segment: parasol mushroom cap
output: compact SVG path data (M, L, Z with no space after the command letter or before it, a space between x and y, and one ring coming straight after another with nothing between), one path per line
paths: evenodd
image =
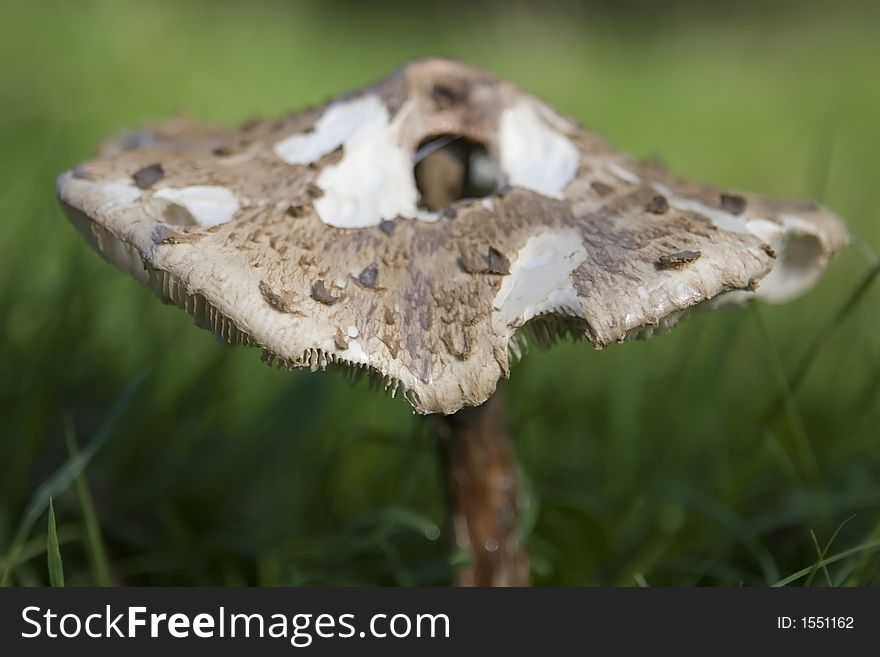
M602 138L510 83L454 60L430 59L410 63L382 82L313 109L276 120L254 121L232 131L206 130L179 119L109 141L98 156L59 176L56 190L71 221L105 258L183 309L224 341L259 346L269 361L317 370L336 364L369 370L393 392L400 389L416 412L448 414L489 399L528 334L544 343L564 335L585 336L596 348L665 330L693 307L754 298L783 303L812 287L832 256L848 242L845 227L833 214L815 204L777 201L688 182L615 150Z

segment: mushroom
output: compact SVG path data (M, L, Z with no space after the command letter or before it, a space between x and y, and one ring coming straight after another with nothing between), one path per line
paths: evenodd
M633 159L532 95L491 74L453 60L427 59L408 64L383 81L284 119L251 122L234 131L205 130L180 120L108 141L97 157L59 176L56 191L70 220L104 257L180 307L226 343L258 346L271 363L316 371L333 366L366 370L407 400L417 414L437 414L449 475L452 528L458 547L472 551L473 562L457 574L460 584L527 584L528 557L516 534L516 477L497 387L529 339L545 345L565 336L583 337L596 348L664 332L690 310L755 299L782 303L810 289L848 234L836 216L815 204L778 201L684 181L655 164Z

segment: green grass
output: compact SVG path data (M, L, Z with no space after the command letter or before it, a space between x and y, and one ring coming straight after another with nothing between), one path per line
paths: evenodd
M64 580L63 567L58 538L56 521L53 502L50 497L48 512L48 532L47 539L48 573L50 585L53 587L64 587Z
M55 175L90 154L106 134L185 110L204 121L223 123L288 111L380 77L410 57L439 53L459 56L511 78L640 156L658 153L683 176L779 195L815 197L845 217L856 239L814 291L790 305L705 314L691 319L664 338L594 352L581 342L530 355L514 368L506 393L523 480L524 522L536 583L560 585L880 585L880 292L876 254L880 249L879 11L851 3L781 4L777 9L721 13L597 12L564 4L550 16L524 5L424 7L416 15L377 4L168 2L5 2L0 9L0 513L0 572L14 585L48 584L47 549L63 554L65 584L443 584L450 579L441 484L431 430L402 403L330 374L290 373L264 367L256 351L223 348L185 316L101 261L65 221L52 194ZM58 535L48 542L40 529L52 496Z

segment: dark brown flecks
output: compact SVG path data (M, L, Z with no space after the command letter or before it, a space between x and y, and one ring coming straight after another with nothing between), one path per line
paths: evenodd
M747 203L745 198L739 195L721 194L720 197L720 205L721 209L735 215L739 215L743 213L746 207Z
M314 199L320 198L324 195L324 191L317 185L313 183L309 183L306 187L306 192L308 196Z
M680 269L695 261L701 257L701 251L681 251L660 256L656 264L657 269Z
M393 220L382 220L379 225L379 229L386 235L390 236L394 231L396 227L396 222Z
M510 267L510 263L507 257L494 247L489 247L487 251L481 251L478 247L468 248L463 250L462 255L459 259L459 265L463 271L472 274L488 274L505 275L509 274Z
M357 278L358 283L362 286L371 289L375 287L378 274L378 266L375 264L371 264L360 272Z
M318 280L311 286L311 297L318 302L329 305L334 304L341 300L342 296L337 297L333 296L326 286L324 280Z
M660 215L665 214L669 209L669 204L666 198L661 195L655 195L647 205L646 210L650 213Z
M441 334L439 338L449 353L458 360L466 360L472 349L472 345L468 333L455 325L447 327Z
M304 254L300 256L298 262L299 266L305 268L309 268L315 265L315 259L314 255L310 254Z
M510 272L510 260L494 247L490 247L486 259L486 263L487 265L485 271L489 273L501 275L508 275Z
M287 306L282 297L271 290L269 286L265 281L261 280L259 283L259 290L262 296L267 303L269 305L274 309L280 312L287 312Z
M614 188L606 183L595 181L591 183L592 190L597 194L602 197L606 196L614 192Z
M386 331L384 334L377 336L382 343L386 346L392 358L397 358L401 345L400 340L395 337L392 332Z
M301 205L289 205L286 211L287 215L294 218L302 218L305 214L305 207Z
M761 249L771 258L777 258L777 251L770 245L765 243L761 245Z
M234 150L228 146L224 145L215 147L212 151L212 154L219 157L228 157L234 154Z
M347 335L343 333L342 329L338 328L336 333L334 337L334 343L337 349L341 351L348 349L349 345Z
M175 236L168 236L163 239L158 243L161 245L173 245L178 244L178 241Z
M386 306L384 310L384 320L387 325L392 325L396 323L396 317L394 311L390 307Z
M136 186L143 190L148 189L161 180L164 176L164 170L160 164L151 164L140 169L133 174L132 178Z

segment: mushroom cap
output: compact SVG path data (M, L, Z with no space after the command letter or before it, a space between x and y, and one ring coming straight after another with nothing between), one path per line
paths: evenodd
M597 348L663 331L694 306L756 298L782 303L812 287L831 256L848 242L845 227L833 214L813 204L772 200L685 181L652 164L635 160L515 85L456 61L433 59L411 62L383 81L323 105L276 120L254 121L231 131L200 129L181 119L110 140L96 157L59 176L56 190L70 219L99 252L227 342L260 346L269 361L317 370L336 363L376 373L393 392L400 389L417 413L448 413L488 400L528 335L544 343L564 335L584 336ZM472 177L483 176L495 188L484 198L450 198L448 207L423 207L413 164L437 136L482 147L460 162Z

